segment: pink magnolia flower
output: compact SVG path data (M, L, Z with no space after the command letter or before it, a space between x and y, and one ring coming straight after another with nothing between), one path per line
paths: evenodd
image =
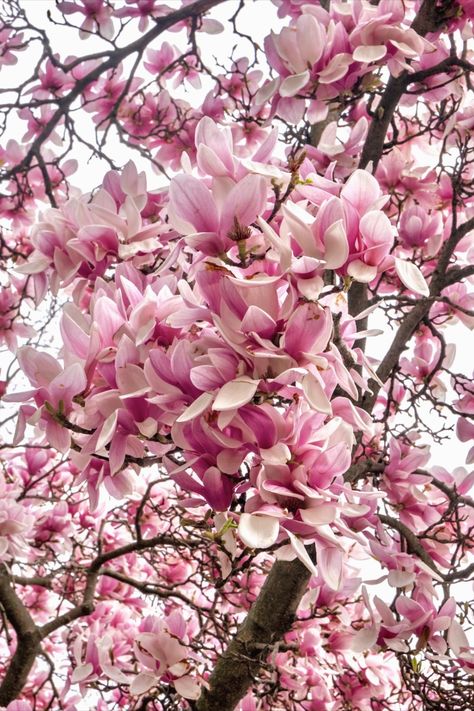
M198 698L200 691L200 684L191 674L191 660L194 655L189 653L188 645L193 632L192 624L187 623L179 612L175 611L165 618L160 620L152 617L146 618L140 626L140 633L137 635L135 653L139 662L145 669L138 674L130 685L130 693L134 695L143 694L155 685L162 679L173 685L179 694L185 698L192 699Z
M4 341L7 346L11 351L15 352L17 347L18 337L23 338L32 336L35 333L33 328L22 322L19 306L20 306L21 295L17 293L12 284L10 287L0 287L0 342Z
M190 175L180 175L172 179L170 186L168 214L172 227L182 234L186 235L186 240L189 245L210 256L218 256L241 244L245 247L245 243L249 236L248 228L265 209L267 197L266 181L262 176L248 175L230 187L222 201L222 196L217 197L202 181Z
M474 317L468 313L474 311L474 294L472 291L472 278L461 282L451 285L442 291L442 296L450 300L446 302L435 302L430 312L430 316L435 324L443 324L450 321L457 320L470 329L474 328Z
M18 61L17 52L22 51L26 48L26 44L23 33L18 33L14 28L5 27L0 30L0 45L2 46L2 50L0 58L0 70L3 65L15 65Z
M314 221L298 207L290 203L283 207L284 223L301 249L304 255L323 260L326 268L334 269L343 274L347 274L358 281L371 282L377 274L391 265L388 255L393 245L394 231L389 219L380 209L388 201L388 196L384 196L376 179L368 171L356 170L340 190L339 197L332 197L321 202ZM322 197L311 190L306 192L308 197L319 201Z
M88 638L85 647L80 636L76 637L73 650L76 663L74 670L71 676L71 683L74 684L78 683L82 686L86 681L94 681L105 676L118 683L126 684L130 683L129 677L122 672L117 666L119 649L113 633L97 635L93 631ZM115 654L115 665L111 663L110 652L113 647Z
M163 4L158 0L125 0L127 6L116 9L114 9L114 15L121 18L125 17L139 18L138 30L142 33L146 31L147 29L150 18L161 16L169 12L169 6Z
M356 77L347 79L352 60L347 33L342 23L338 22L330 28L330 15L320 7L313 7L308 4L304 6L303 12L278 34L272 32L265 40L265 49L268 60L279 76L262 87L255 99L258 106L264 103L273 96L272 114L276 112L283 118L296 123L303 115L305 108L305 100L299 97L309 93L311 98L326 99L336 95L343 86L349 89ZM323 120L327 114L327 107L320 101L314 101L310 111L318 114L317 120Z
M31 536L34 523L34 517L29 511L27 506L23 503L17 503L15 500L15 492L7 485L3 476L0 476L0 483L0 560L5 561L9 561L17 559L23 560L29 552L27 541Z
M159 50L148 49L147 54L147 59L144 63L145 68L154 75L161 75L164 70L179 56L177 48L171 45L167 42L163 42ZM122 8L122 11L133 12L127 8Z
M429 213L419 205L410 205L407 209L402 212L399 228L399 236L404 246L416 249L421 247L426 255L434 256L438 251L442 241L442 224L439 212L435 212Z
M352 55L354 60L365 63L384 61L393 76L397 76L404 70L413 71L407 61L413 59L434 48L429 42L419 35L412 28L400 26L400 21L404 19L402 6L391 3L383 2L376 7L372 7L360 4L355 6L355 29L351 32L349 39L354 49Z
M65 427L63 420L69 417L73 409L73 399L84 391L87 381L82 367L77 362L63 369L53 357L46 353L42 353L29 346L25 346L19 350L18 355L20 366L35 389L26 392L7 395L4 399L8 401L17 401L21 402L33 400L36 405L21 405L19 412L15 441L20 441L24 434L26 424L38 425L45 433L50 443L61 452L65 452L70 448L71 438L70 430Z
M68 15L79 13L83 15L84 19L81 25L79 34L82 39L86 39L96 31L102 36L107 39L113 39L115 31L112 18L113 14L113 7L105 0L76 0L72 1L66 0L62 0L58 4L58 8L63 14Z
M27 121L27 132L23 135L22 140L25 143L29 143L41 132L51 119L54 114L54 109L44 105L40 107L38 116L38 111L34 112L30 108L25 108L18 111L18 116L22 119ZM52 131L50 135L51 142L59 146L62 144L62 139L57 131ZM61 122L58 122L58 127Z
M93 120L100 128L100 130L105 130L108 124L108 119L122 96L126 86L128 86L128 78L122 76L122 68L120 64L117 69L113 71L111 70L89 86L83 95L85 101L84 108L87 112L93 114ZM131 82L127 93L132 94L139 87L143 80L138 77L134 77ZM120 117L126 110L126 102L121 105L121 110Z
M48 58L41 66L38 73L39 84L33 86L30 91L36 99L45 99L49 98L51 94L56 95L60 95L71 86L72 80L71 76L67 74L50 59ZM54 59L59 62L59 55L54 55Z

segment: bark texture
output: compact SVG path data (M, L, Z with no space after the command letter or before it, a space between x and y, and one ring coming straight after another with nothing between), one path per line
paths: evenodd
M305 591L311 575L307 568L297 559L290 562L284 561L276 562L268 576L259 596L238 632L218 661L209 681L210 688L203 692L196 705L197 711L231 711L245 694L253 682L268 655L272 645L277 643L290 628L295 618L297 608Z

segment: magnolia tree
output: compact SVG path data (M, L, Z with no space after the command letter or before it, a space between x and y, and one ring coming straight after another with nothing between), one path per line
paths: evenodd
M461 357L474 322L474 189L472 0L258 0L47 0L43 3L9 0L1 8L0 318L2 423L0 493L0 707L13 711L167 710L464 711L474 708L474 649L471 645L474 508L469 440L474 436L474 389Z

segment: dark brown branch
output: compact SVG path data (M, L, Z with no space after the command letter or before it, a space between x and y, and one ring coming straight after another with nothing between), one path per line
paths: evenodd
M295 616L298 605L306 589L311 574L299 560L276 562L268 576L257 600L234 638L219 659L209 680L210 688L204 690L195 707L199 711L232 711L251 685L268 655L272 644L277 643L290 628Z
M0 604L3 609L8 620L16 633L16 648L3 680L0 686L0 706L5 706L15 699L21 691L26 682L31 669L40 650L41 635L29 612L20 599L11 584L11 577L5 565L0 564Z
M467 221L452 231L451 235L442 248L436 268L432 275L430 287L430 297L421 299L413 309L402 319L392 343L377 370L377 375L381 382L385 383L398 362L399 358L418 326L428 313L432 305L433 297L437 297L446 286L446 272L456 246L463 237L474 228L474 218ZM381 386L376 380L370 378L369 389L362 400L361 406L368 412L372 410Z
M437 575L442 576L434 561L426 550L422 545L418 537L411 529L396 518L382 514L377 515L381 522L395 530L405 539L408 547L408 552L415 555L434 571Z

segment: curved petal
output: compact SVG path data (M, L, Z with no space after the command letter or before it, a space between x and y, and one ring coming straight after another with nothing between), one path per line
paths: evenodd
M279 532L279 519L264 515L244 513L240 517L238 529L238 534L242 541L250 548L263 549L271 546L276 542Z

